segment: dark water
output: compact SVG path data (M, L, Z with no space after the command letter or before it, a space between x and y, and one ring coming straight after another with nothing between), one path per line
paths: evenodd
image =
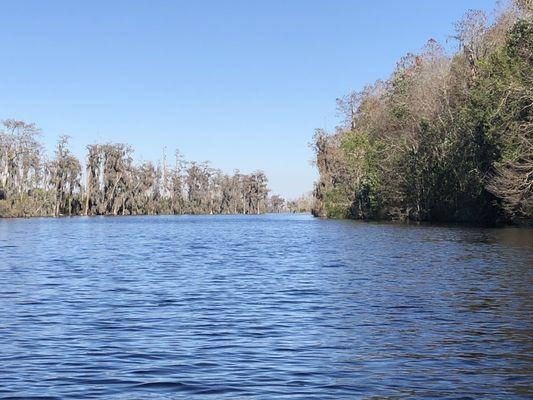
M243 398L248 399L295 398L339 399L344 398L533 398L532 335L533 231L524 229L487 229L452 227L428 227L317 220L307 216L252 216L145 217L0 220L0 397L105 399Z

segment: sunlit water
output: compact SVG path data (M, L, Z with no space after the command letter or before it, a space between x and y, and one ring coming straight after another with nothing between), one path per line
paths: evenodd
M304 215L255 216L110 217L96 218L0 220L0 398L105 398L108 399L241 398L249 399L296 398L529 398L533 395L532 340L533 230L511 228L497 229L416 226L320 220Z

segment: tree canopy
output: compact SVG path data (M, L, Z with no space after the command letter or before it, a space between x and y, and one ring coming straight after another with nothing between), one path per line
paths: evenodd
M352 92L337 101L343 120L332 134L318 129L313 140L320 180L315 184L313 212L317 216L364 219L376 218L424 221L506 222L531 223L533 216L533 26L531 2L518 0L498 15L492 25L487 25L487 17L480 11L470 11L456 24L453 39L458 43L458 51L448 56L436 41L430 39L420 53L407 55L399 61L395 70L386 81L378 81L358 92Z
M286 201L276 196L274 203L268 197L267 177L261 170L246 175L237 171L232 175L225 174L208 163L187 162L177 151L173 165L169 165L165 156L160 163L146 162L135 164L133 156L133 149L126 144L116 143L93 144L88 146L85 166L68 150L68 137L63 136L59 140L52 160L48 160L39 141L40 130L33 124L12 120L4 120L0 126L0 217L95 215L187 214L255 214L271 211L287 211Z

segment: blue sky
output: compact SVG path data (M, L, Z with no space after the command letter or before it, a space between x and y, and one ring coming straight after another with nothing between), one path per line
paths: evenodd
M310 163L312 152L308 145L316 128L333 128L337 122L334 100L348 91L388 76L401 56L420 49L430 37L444 43L453 30L453 23L468 9L493 10L493 0L396 0L358 1L354 0L174 1L80 1L2 0L0 6L0 119L15 118L37 123L44 131L42 138L50 155L59 134L71 135L71 149L80 157L84 157L85 145L99 141L125 142L134 146L137 160L159 160L166 145L168 156L177 148L190 160L210 160L214 166L230 172L237 168L244 172L260 169L267 173L273 192L292 198L310 190L316 174Z

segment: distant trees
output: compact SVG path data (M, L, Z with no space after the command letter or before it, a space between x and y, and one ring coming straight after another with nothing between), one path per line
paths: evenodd
M288 212L295 213L307 213L311 212L313 202L313 198L310 192L309 194L300 196L296 199L287 201L286 207Z
M161 163L144 162L140 164L134 163L132 147L117 143L94 144L87 146L87 154L84 167L68 148L68 137L63 136L59 140L52 160L47 160L38 139L40 131L34 124L28 124L22 121L6 120L0 126L0 217L83 215L197 214L257 214L271 211L267 178L263 172L257 171L250 174L243 174L237 171L232 175L227 175L205 163L188 162L176 151L174 166L168 165L165 156Z
M78 214L81 209L81 185L80 181L81 177L81 164L70 152L67 147L68 141L68 137L62 136L58 142L55 154L55 159L47 165L50 177L51 191L55 194L53 216Z
M338 101L338 109L345 118L332 135L318 129L313 140L320 180L315 184L313 212L319 216L366 219L377 218L443 221L465 221L488 222L492 221L531 222L533 217L533 116L533 28L531 2L517 0L513 6L503 11L490 27L483 12L471 11L457 24L455 38L459 45L459 51L451 56L446 55L436 41L430 40L419 54L409 54L401 59L390 78L368 86L360 92L353 92Z
M40 130L33 124L27 124L21 121L7 120L3 122L3 130L0 136L0 201L0 211L9 214L24 214L34 209L39 209L45 204L51 204L51 199L42 192L35 189L48 184L45 178L45 167L41 159L42 147L37 140Z
M288 211L287 208L286 204L285 199L284 199L278 195L274 195L270 197L268 207L268 211L272 213L279 213Z
M146 178L142 166L138 168L133 165L132 150L129 146L122 144L109 144L96 144L87 146L88 153L86 167L86 186L84 215L112 215L125 214L128 204L130 212L135 205L135 198L138 194L139 184L134 181Z

